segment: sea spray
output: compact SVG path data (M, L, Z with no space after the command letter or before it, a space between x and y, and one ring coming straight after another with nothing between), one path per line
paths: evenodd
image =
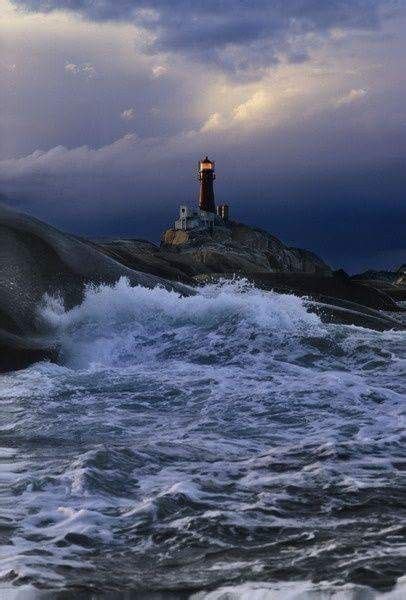
M242 581L252 582L229 592L239 599L249 589L273 598L272 584L288 580L315 582L303 584L307 597L324 597L317 590L321 578L346 598L350 586L369 586L366 598L392 588L403 571L402 506L404 499L401 476L404 451L402 443L405 388L405 334L321 323L300 298L261 291L241 280L200 287L196 295L186 298L159 288L131 287L124 278L114 286L88 287L82 305L66 311L59 300L48 299L41 314L61 348L60 364L38 363L27 370L2 376L0 427L2 477L8 484L0 502L0 517L3 523L2 574L8 581L76 592L81 589L164 591L185 598L197 589L220 589Z
M324 335L325 331L317 316L306 311L303 299L290 295L282 295L271 292L262 292L244 280L226 281L200 288L197 295L186 297L159 287L150 289L139 286L132 287L126 278L121 278L116 285L88 286L82 304L66 312L58 298L47 298L41 313L42 318L56 333L62 346L62 354L65 364L80 366L99 364L117 366L127 366L152 357L159 359L165 346L165 338L173 338L181 345L189 345L198 352L204 347L209 355L216 350L216 342L233 341L243 344L257 334L266 334L283 341L292 336L296 338L302 335ZM202 332L206 337L202 341Z

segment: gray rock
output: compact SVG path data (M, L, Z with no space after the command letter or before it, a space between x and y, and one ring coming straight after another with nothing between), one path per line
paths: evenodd
M214 273L231 273L252 274L260 272L298 272L331 274L331 269L327 264L312 252L301 249L287 247L276 237L261 229L234 222L229 222L226 227L215 227L213 232L187 231L170 229L164 232L162 239L162 250L168 257L168 252L179 258L186 259L194 269L195 275Z
M310 297L314 302L315 311L321 310L323 318L344 323L353 323L378 329L402 326L395 320L391 320L377 311L397 312L401 310L395 301L383 290L352 279L343 271L332 272L329 266L311 251L285 246L280 240L263 230L232 222L225 227L215 227L213 231L188 231L169 229L163 233L161 247L138 240L105 240L102 244L103 249L128 266L190 283L202 283L236 275L248 278L261 288Z
M381 271L369 270L353 276L352 279L357 282L379 290L389 296L394 300L398 302L402 301L406 301L406 265L402 265L397 271Z
M396 274L396 276L395 285L403 287L406 287L406 264L403 264L398 270Z
M82 301L84 288L87 283L112 283L125 275L133 285L139 284L148 287L159 285L185 293L191 293L189 288L163 279L150 274L141 273L128 268L105 254L91 243L63 233L37 220L0 205L0 370L22 366L41 357L49 357L54 358L57 351L44 335L44 324L38 316L38 307L45 294L59 294L68 308Z
M58 349L47 333L46 323L41 321L38 308L46 293L60 295L68 309L82 301L85 284L91 283L114 283L122 276L126 276L131 284L152 287L159 285L186 295L196 293L183 283L197 283L206 277L241 274L252 279L258 287L309 296L309 307L327 320L356 324L377 329L400 328L401 324L372 309L393 310L397 307L386 295L363 284L356 284L347 277L333 277L330 268L320 259L310 252L285 246L276 238L265 232L235 223L212 236L182 236L185 232L166 231L162 247L140 240L104 240L96 243L63 233L37 220L0 205L0 371L19 368L44 358L57 360Z

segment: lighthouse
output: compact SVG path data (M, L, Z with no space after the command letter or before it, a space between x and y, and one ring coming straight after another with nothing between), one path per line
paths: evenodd
M229 206L226 204L221 204L216 207L215 202L213 185L215 178L215 163L207 157L199 161L198 168L200 188L199 195L199 203L198 208L181 205L179 211L179 217L174 224L174 229L178 230L203 232L208 230L213 233L216 228L227 227L229 219Z
M213 184L215 179L215 163L206 156L204 159L199 162L199 178L200 184L199 205L199 209L205 212L216 213Z

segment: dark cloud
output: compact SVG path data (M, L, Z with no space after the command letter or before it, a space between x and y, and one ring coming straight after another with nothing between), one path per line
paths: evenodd
M130 21L145 28L154 34L154 41L149 42L149 53L168 52L182 53L196 60L211 62L229 72L257 71L282 59L292 62L302 62L308 58L308 51L316 42L316 38L324 37L333 29L377 30L383 14L396 9L399 0L279 0L206 0L202 2L186 0L12 0L15 5L33 11L48 12L60 9L67 10L96 21L111 20Z
M386 12L406 3L389 0L275 0L196 1L14 0L14 6L47 13L61 7L94 23L66 19L27 19L12 15L21 27L6 29L0 68L0 102L2 106L0 153L0 192L8 196L6 201L64 229L86 235L121 234L158 240L160 232L174 219L179 203L193 203L196 198L196 161L202 153L212 153L218 164L217 192L219 199L230 202L234 218L269 230L290 244L313 249L335 265L354 271L376 265L392 267L405 260L404 238L406 173L405 86L402 65L405 49L402 20L393 20L377 35ZM135 51L133 29L120 26L122 22L135 23L151 33L146 51ZM257 78L261 70L284 60L299 66L278 69L245 86L250 78ZM214 66L239 78L226 80ZM312 58L312 49L324 41L329 42ZM332 30L358 30L356 35L337 32ZM386 35L386 44L375 43Z
M169 140L142 140L130 135L98 149L83 147L71 149L57 147L47 152L37 152L25 157L0 162L0 186L11 203L65 229L87 235L120 235L149 238L158 241L161 231L173 221L180 203L193 204L197 199L196 159L209 144L217 163L218 174L216 188L218 199L230 203L233 218L267 229L291 245L306 247L317 252L335 266L355 271L378 265L395 268L405 254L404 238L406 174L400 157L406 155L404 132L376 130L362 137L341 111L302 125L259 133L252 139L224 133L218 139L180 135ZM232 147L244 150L244 170L241 166L241 151L232 152ZM391 156L392 147L397 147L398 158ZM328 135L334 130L334 138Z

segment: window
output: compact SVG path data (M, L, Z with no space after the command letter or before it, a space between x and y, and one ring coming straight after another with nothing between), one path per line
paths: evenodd
M202 161L200 164L200 170L213 170L214 168L214 164L210 162L206 162Z

